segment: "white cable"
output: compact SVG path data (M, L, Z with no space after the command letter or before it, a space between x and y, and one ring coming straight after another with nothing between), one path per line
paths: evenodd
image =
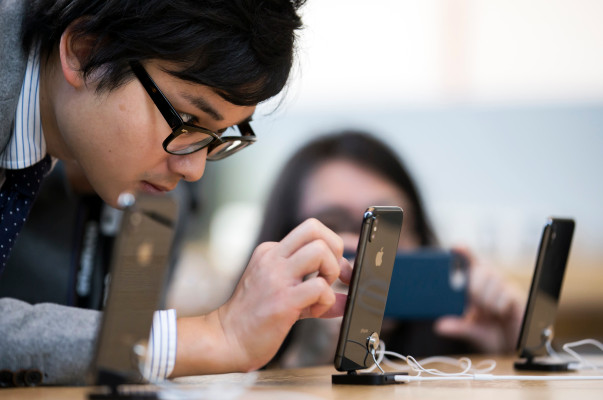
M413 356L404 356L395 352L385 350L385 343L380 340L379 348L376 352L378 357L373 354L374 365L363 372L370 372L377 368L384 372L380 365L382 362L393 369L400 371L411 371L416 372L419 376L422 372L440 376L459 376L470 373L478 374L491 372L496 366L495 360L483 360L474 367L470 358L464 357L457 359L451 357L439 356L433 356L417 361ZM423 366L431 363L439 363L461 368L461 371L454 373L449 373L434 369L427 369ZM401 365L390 360L386 356L396 357L406 363L406 365Z
M546 341L545 345L548 355L553 361L557 361L569 363L570 370L603 369L603 365L597 365L585 359L583 354L582 356L572 348L588 345L596 346L599 350L603 351L603 344L595 339L585 339L579 341L567 343L562 346L562 348L565 354L556 352L553 348L550 341Z
M563 350L579 362L575 369L598 369L603 367L603 366L594 364L587 360L571 348L587 345L592 345L603 351L603 344L596 340L592 339L586 339L578 341L567 343L563 345Z
M375 353L376 353L375 349L371 349L371 353L374 363L379 369L381 372L381 374L384 374L385 372L380 365L380 363L376 358Z
M374 365L366 371L371 371L377 367L382 371L380 363L386 364L393 369L400 370L404 369L416 372L416 375L398 375L394 376L395 381L401 383L419 381L458 380L490 381L499 380L530 381L554 381L603 380L603 376L583 376L537 375L533 376L525 375L495 375L487 373L495 369L497 363L493 360L484 360L474 366L470 358L464 357L457 359L451 357L437 356L425 358L419 362L413 356L406 356L390 351L385 351L385 344L382 340L377 351L378 357L373 353ZM594 345L603 351L603 344L593 339L587 339L565 344L563 350L579 361L581 366L587 363L589 367L597 369L596 365L587 361L571 348L586 345ZM447 373L434 368L427 368L423 366L432 363L444 364L461 368L459 372ZM394 357L406 362L407 366L402 366L389 360L386 356ZM556 358L560 359L558 354L553 351L550 353ZM421 376L423 372L434 376Z
M552 342L549 340L548 339L545 343L545 347L548 354L554 359L558 361L562 361L562 357L556 352L552 346Z
M362 371L367 372L372 372L375 368L379 367L383 374L384 372L380 366L381 362L385 359L384 358L385 345L383 341L379 341L379 350L375 351L378 356L375 360L375 353L371 351L372 357L373 355L374 364L370 367Z
M414 375L396 375L394 378L396 382L402 383L406 383L418 381L439 381L446 380L450 381L454 380L458 381L462 380L465 381L469 380L480 381L500 381L504 380L509 381L548 381L563 380L567 381L572 380L603 380L603 376L547 376L507 375L477 374L471 374L473 375L453 376L428 376L430 377Z

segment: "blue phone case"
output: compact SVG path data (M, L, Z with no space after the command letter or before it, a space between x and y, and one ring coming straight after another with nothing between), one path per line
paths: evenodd
M389 318L409 320L430 320L446 315L461 315L465 307L468 282L468 262L465 257L452 251L422 250L413 252L399 252L396 257L390 285L385 313L385 317Z

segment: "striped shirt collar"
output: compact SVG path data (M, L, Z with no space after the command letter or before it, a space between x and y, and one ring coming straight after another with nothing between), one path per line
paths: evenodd
M0 168L11 169L20 169L25 168L34 164L41 160L46 154L46 145L42 130L39 96L40 70L39 51L32 51L28 59L25 76L20 94L15 117L12 136L5 150L0 156Z

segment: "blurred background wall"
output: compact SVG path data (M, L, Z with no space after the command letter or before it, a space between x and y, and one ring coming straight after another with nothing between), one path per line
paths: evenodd
M603 295L595 299L584 293L598 293L603 281L603 29L603 2L596 0L371 0L309 0L303 9L305 28L300 34L298 61L286 96L259 106L253 123L259 142L228 160L209 164L199 189L202 200L200 215L190 234L190 260L206 259L203 268L196 260L187 268L195 268L201 279L194 286L206 291L206 306L210 308L224 301L248 259L262 215L264 200L280 167L297 147L319 134L348 127L367 129L394 146L414 175L443 245L466 244L479 256L502 269L528 289L542 228L548 216L574 217L577 224L562 300L563 307L588 308L602 314Z

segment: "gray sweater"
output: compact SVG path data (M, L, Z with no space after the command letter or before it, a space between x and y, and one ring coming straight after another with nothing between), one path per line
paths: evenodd
M83 384L93 355L96 336L100 322L101 312L51 304L32 305L11 298L0 298L0 369L18 370L35 368L43 372L43 384L64 385ZM26 0L0 0L0 154L4 149L11 135L15 112L24 76L27 58L21 48L21 24L16 21L21 21L25 9L32 6L31 2Z

